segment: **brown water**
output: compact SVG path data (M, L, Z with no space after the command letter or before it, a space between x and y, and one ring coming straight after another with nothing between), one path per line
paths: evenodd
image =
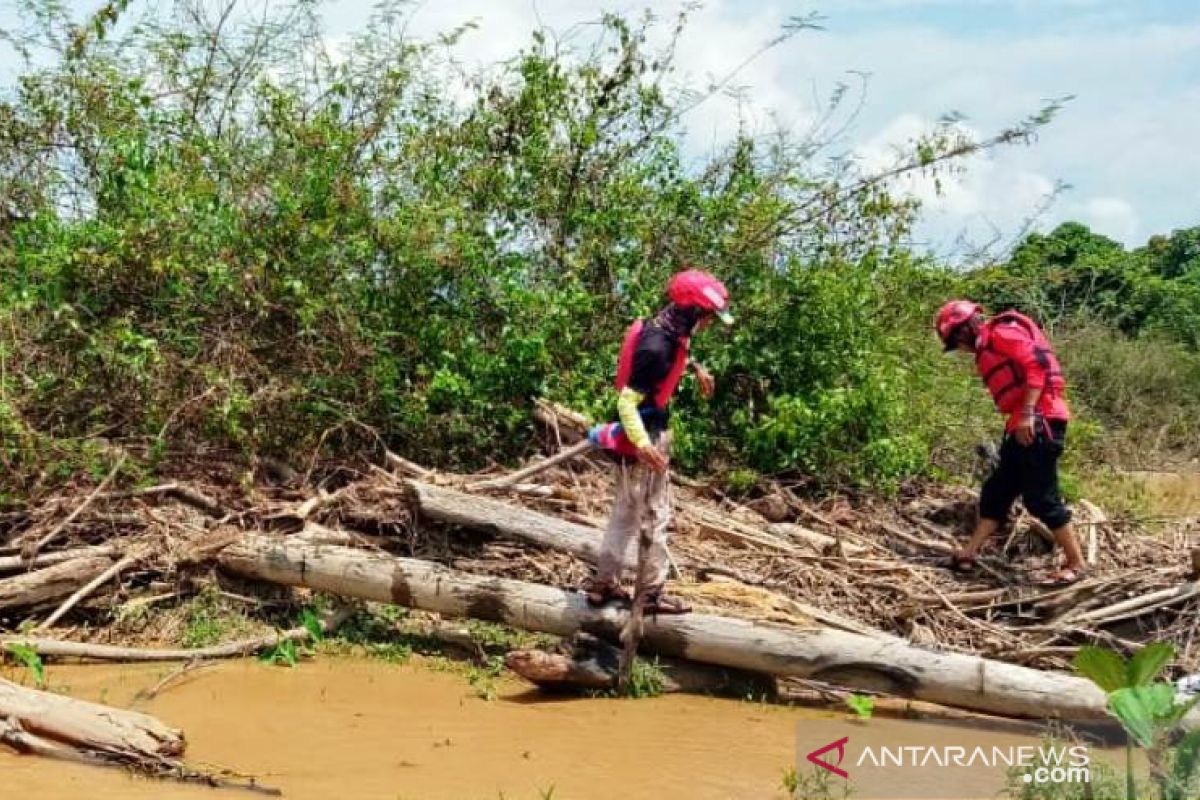
M286 798L322 800L520 800L549 797L559 800L785 799L780 779L801 754L816 749L850 731L853 747L984 743L1018 745L1037 740L963 728L876 719L864 725L839 722L840 715L747 702L678 695L639 700L545 698L514 682L501 685L497 700L480 700L462 675L436 670L418 659L406 665L325 656L292 669L268 666L252 660L225 663L187 675L151 702L133 704L137 692L155 685L173 666L51 666L48 672L51 688L71 695L148 712L186 732L190 764L232 769L283 790ZM166 800L256 795L133 778L121 771L73 766L13 755L0 748L0 798L46 798L50 800ZM857 797L995 797L1003 784L1003 769L977 769L953 775L934 769L896 773L853 769ZM11 667L4 676L21 678Z
M553 798L781 798L780 777L794 761L796 723L813 712L691 696L670 696L645 700L579 699L545 700L514 683L502 685L496 701L479 700L463 677L423 667L324 657L291 670L250 661L231 662L190 674L152 701L135 706L187 732L191 763L217 765L256 775L264 783L282 788L288 798L355 800L359 798L460 799L538 798L553 788ZM111 800L215 797L214 790L133 779L118 771L71 767L0 752L0 797ZM50 666L50 686L76 696L128 707L137 692L156 683L172 666Z

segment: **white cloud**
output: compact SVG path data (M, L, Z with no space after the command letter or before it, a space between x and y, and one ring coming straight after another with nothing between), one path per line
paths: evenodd
M893 189L922 201L923 217L917 236L935 251L945 252L956 246L959 235L976 244L1006 239L1006 235L1023 228L1030 215L1054 192L1055 183L1049 176L1027 169L1009 169L990 153L981 153L963 160L955 169L936 172L911 172L893 182ZM866 172L880 172L894 165L917 139L935 130L937 121L909 113L899 116L854 151L859 163ZM956 126L961 135L977 141L982 137L979 131L961 123Z
M1097 232L1122 241L1131 241L1139 231L1139 221L1138 214L1130 203L1123 198L1107 196L1090 198L1083 204L1082 211L1083 221Z
M865 106L833 150L856 153L863 159L886 157L888 144L904 140L950 109L964 112L973 131L986 136L1038 109L1046 97L1078 95L1030 147L1008 147L968 162L969 171L945 182L940 196L918 180L906 187L928 203L919 238L936 243L951 240L963 227L1015 233L1060 178L1074 187L1040 222L1045 227L1074 216L1134 245L1139 237L1200 222L1200 198L1193 184L1200 173L1200 79L1200 24L1153 25L1133 0L972 0L985 9L1020 12L1048 6L1055 10L1004 28L956 32L927 24L966 0L841 0L826 7L825 32L806 32L743 67L732 83L749 91L744 98L715 97L686 115L688 153L697 155L728 139L743 121L752 132L766 131L778 122L803 134L819 117L837 82L856 83L855 69L872 74ZM470 68L514 56L536 27L545 26L574 46L587 47L604 9L637 17L650 0L617 0L602 5L594 0L427 0L413 6L409 34L424 38L474 19L480 28L466 35L455 52ZM727 75L777 33L794 5L773 0L711 0L695 14L678 50L678 77L695 85ZM332 0L323 9L332 38L364 27L372 8L361 0ZM667 28L679 4L652 3ZM1121 14L1121 24L1095 26L1096 14ZM898 15L875 14L882 6L900 10ZM1095 7L1075 16L1068 9L1080 6ZM840 119L856 104L850 99Z

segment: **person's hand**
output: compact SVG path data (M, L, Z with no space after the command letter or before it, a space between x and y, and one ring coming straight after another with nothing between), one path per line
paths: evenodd
M643 447L638 450L638 456L639 460L653 471L662 473L667 470L669 462L667 455L655 445L650 444Z
M715 380L709 371L698 363L694 363L693 367L699 386L700 392L705 399L711 399L715 389Z
M1032 413L1022 413L1014 432L1015 437L1020 445L1027 447L1033 443L1036 437L1036 416Z

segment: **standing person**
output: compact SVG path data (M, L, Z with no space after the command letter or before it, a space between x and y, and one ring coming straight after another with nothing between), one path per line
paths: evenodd
M1078 581L1087 569L1071 522L1071 513L1059 493L1057 465L1064 448L1070 413L1065 397L1065 380L1051 344L1035 322L1014 310L987 319L980 305L963 299L946 303L937 314L936 330L947 351L958 350L974 354L978 371L999 411L1008 416L999 464L981 488L978 525L969 542L952 556L951 566L958 570L970 570L981 547L998 530L1019 494L1027 510L1049 528L1065 556L1065 564L1050 574L1046 585L1066 585Z
M651 319L634 321L626 334L619 357L616 382L619 421L593 427L589 439L617 460L615 500L600 554L597 571L585 587L588 603L596 607L611 601L631 602L630 594L620 586L621 575L630 543L638 538L643 519L649 514L649 542L638 585L645 587L641 601L648 613L677 614L691 611L685 603L662 592L670 566L666 547L670 517L668 404L688 367L694 371L704 398L711 398L715 385L712 375L688 355L691 337L708 326L714 317L732 325L726 287L709 273L696 269L687 269L672 276L666 289L670 303Z

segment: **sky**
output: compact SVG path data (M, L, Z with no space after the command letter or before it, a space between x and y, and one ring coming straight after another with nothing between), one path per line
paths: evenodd
M778 124L804 133L840 81L856 86L866 75L866 99L838 144L868 167L888 162L896 146L923 132L947 111L960 113L970 131L985 137L1038 110L1048 98L1075 96L1034 142L974 158L937 193L929 181L913 180L900 187L924 201L915 243L945 256L963 250L962 240L978 245L1011 239L1040 208L1034 227L1045 230L1067 219L1077 220L1132 247L1154 234L1200 224L1200 3L1195 0L819 0L815 2L708 0L694 14L679 48L679 73L701 82L726 75L778 33L788 17L817 12L823 29L803 32L744 67L734 80L744 99L716 97L686 115L686 152L699 159L737 130L739 110L751 130L765 133ZM408 29L420 38L473 19L479 26L459 44L458 57L479 66L513 55L539 25L564 34L610 10L635 14L650 5L662 17L670 16L681 6L661 0L599 3L593 0L427 0L414 4ZM362 0L328 0L323 7L329 38L335 43L366 24L372 5ZM12 59L0 47L0 80L13 69ZM0 28L12 23L12 12L0 1ZM1060 182L1070 186L1047 208L1046 201ZM83 14L98 4L65 0Z

